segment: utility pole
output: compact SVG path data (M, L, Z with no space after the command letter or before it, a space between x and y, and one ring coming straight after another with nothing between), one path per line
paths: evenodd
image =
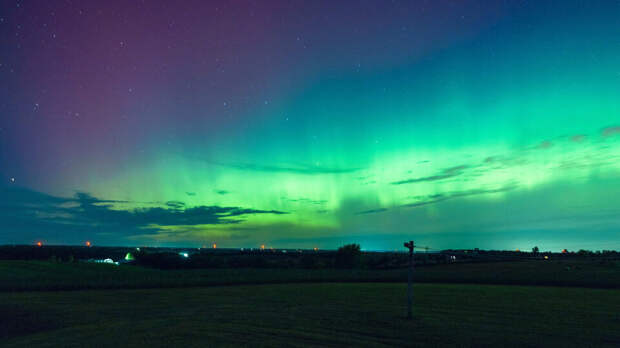
M407 319L412 319L412 286L413 274L414 260L413 256L414 250L415 244L414 246L414 241L404 242L404 246L409 249L409 260L408 283L408 289L407 287L408 293L408 306Z

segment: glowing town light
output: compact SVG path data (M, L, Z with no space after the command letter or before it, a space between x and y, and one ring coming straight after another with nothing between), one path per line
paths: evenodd
M215 249L217 248L217 244L215 243L213 243L212 248Z
M180 252L179 255L185 258L188 258L189 256L190 255L186 252Z
M40 241L35 244L39 247L43 246L42 245L42 241L41 243Z
M313 249L314 251L318 251L318 247L314 247Z
M89 247L91 246L91 242L90 241L86 241L85 244L88 248Z
M260 247L261 250L264 250L265 249L265 245L263 243Z
M546 254L544 257L545 260L549 259L549 258Z

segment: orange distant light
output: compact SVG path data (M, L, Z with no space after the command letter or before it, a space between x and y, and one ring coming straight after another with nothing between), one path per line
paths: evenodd
M314 251L318 251L318 248L316 247L313 248Z
M41 243L40 241L35 244L40 247L42 246L42 241Z
M217 244L215 243L214 242L212 246L214 250L215 249L217 248Z
M91 246L91 242L90 241L86 241L86 243L85 243L87 247L90 247Z

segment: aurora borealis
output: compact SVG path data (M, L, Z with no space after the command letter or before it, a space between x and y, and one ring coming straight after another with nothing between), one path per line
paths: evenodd
M334 248L353 241L370 250L402 249L404 239L437 249L451 248L542 249L620 249L620 1L564 1L92 1L5 1L0 4L0 223L0 244L45 242L63 244L136 245L250 247L258 246Z

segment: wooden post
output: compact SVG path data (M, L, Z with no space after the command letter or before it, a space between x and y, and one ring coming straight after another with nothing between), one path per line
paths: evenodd
M404 242L404 246L409 249L409 260L408 283L408 289L407 287L408 292L407 297L408 295L407 302L408 306L407 319L412 319L412 289L413 273L414 261L413 254L415 245L413 241Z

